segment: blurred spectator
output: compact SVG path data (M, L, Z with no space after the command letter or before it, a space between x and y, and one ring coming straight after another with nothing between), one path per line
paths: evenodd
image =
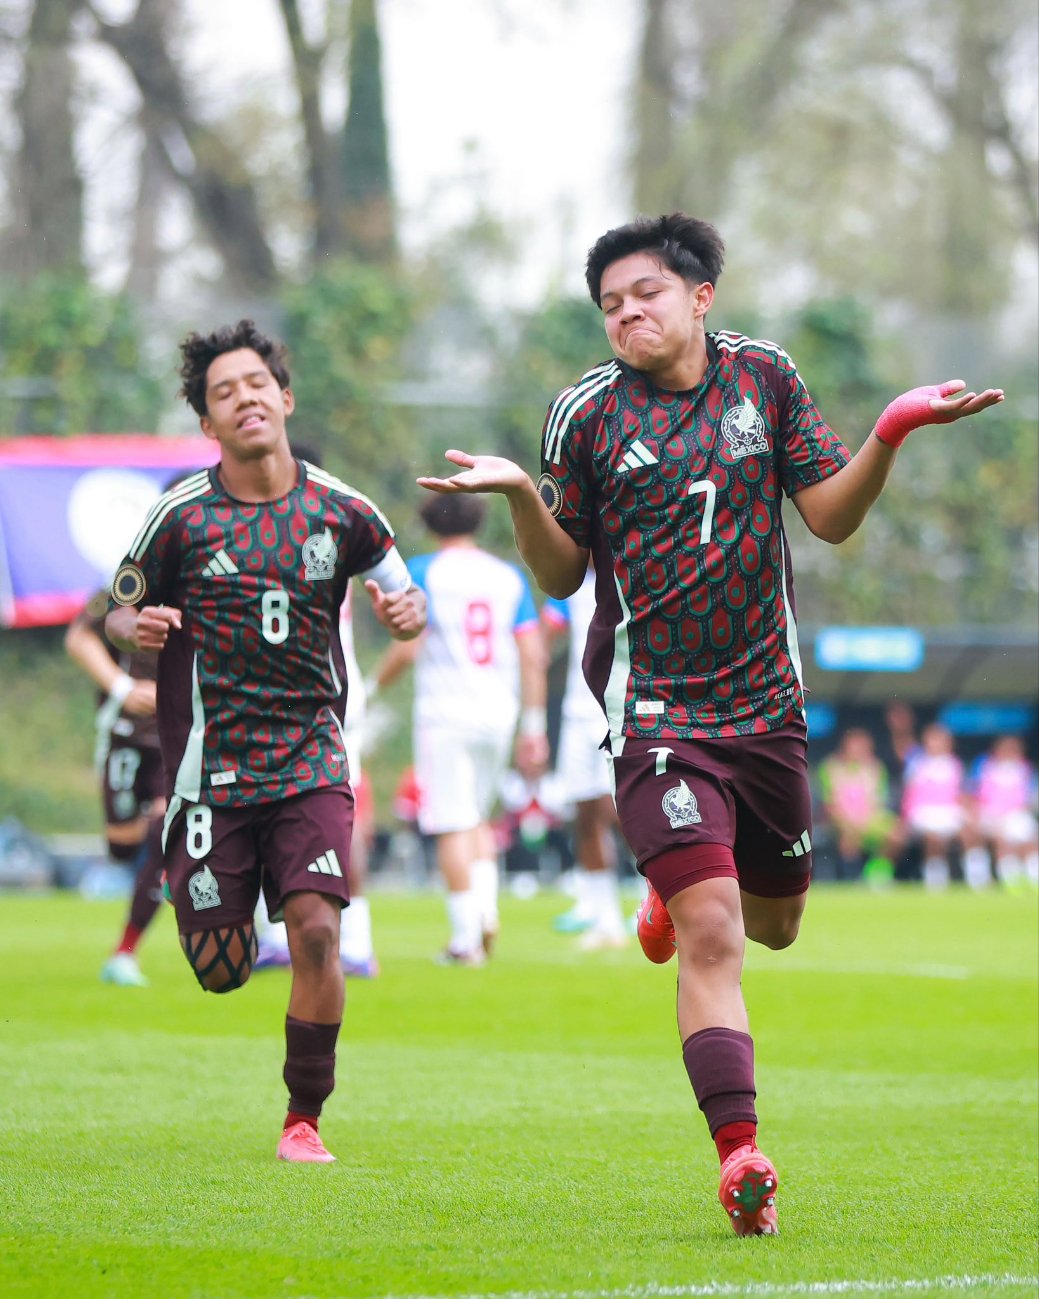
M950 853L961 851L966 820L963 764L955 754L952 733L941 723L931 723L923 729L919 749L910 754L904 774L902 804L902 815L908 835L920 840L923 854L922 874L925 885L930 888L944 888L950 880Z
M573 807L567 800L564 784L553 770L537 776L522 772L513 766L503 774L500 790L501 813L493 825L507 873L515 879L528 875L534 883L549 874L558 874L571 863L572 857L565 828L573 813Z
M1039 799L1036 768L1027 759L1023 743L1018 737L1007 735L996 739L991 748L976 764L970 782L968 845L964 860L965 877L970 884L980 886L990 882L992 864L999 882L1010 887L1026 880L1039 885L1039 825L1035 816Z
M849 728L842 737L838 749L820 764L819 783L824 815L834 831L837 880L853 880L863 875L875 882L890 880L894 872L893 860L899 849L901 837L898 819L889 805L889 781L887 771L875 754L872 737L864 728Z

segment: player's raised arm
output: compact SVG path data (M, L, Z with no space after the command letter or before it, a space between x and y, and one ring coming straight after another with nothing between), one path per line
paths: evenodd
M913 430L928 424L946 424L983 411L1004 401L1003 390L967 391L963 380L952 380L942 384L919 387L903 394L890 403L881 414L870 436L852 459L837 473L797 492L792 499L810 530L821 539L837 544L845 540L857 530L884 487L899 448Z
M503 457L471 454L453 449L445 452L445 457L463 470L448 478L420 477L416 480L419 486L442 493L497 493L505 496L511 512L517 548L541 589L548 594L561 599L571 594L581 585L588 562L588 551L573 541L554 520L529 475L513 462Z

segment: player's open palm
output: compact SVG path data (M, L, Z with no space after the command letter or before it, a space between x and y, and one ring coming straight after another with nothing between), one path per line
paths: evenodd
M528 480L527 474L515 463L503 457L488 455L474 455L450 448L445 453L445 458L461 467L462 471L448 478L420 477L416 480L418 485L427 489L444 493L466 492L470 493L489 492L500 492L505 494L521 488Z

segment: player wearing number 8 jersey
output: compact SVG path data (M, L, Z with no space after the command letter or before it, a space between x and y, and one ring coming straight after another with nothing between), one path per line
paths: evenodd
M350 576L362 575L377 617L396 638L414 637L424 626L424 599L412 583L386 520L373 502L335 478L291 455L285 424L295 405L284 350L246 320L204 336L191 334L182 345L183 394L199 415L203 433L221 445L219 466L184 480L154 505L114 580L106 630L117 645L159 652L157 697L160 738L169 791L164 844L169 882L184 950L203 989L223 993L244 985L256 957L253 912L262 886L271 917L286 920L293 974L286 1026L286 1077L290 1107L278 1152L283 1159L326 1162L331 1159L317 1135L317 1117L334 1084L334 1051L344 1000L338 945L340 910L349 900L346 878L353 810L343 730L344 672L337 617Z
M650 886L638 932L648 956L659 962L679 952L678 1016L685 1067L722 1161L720 1199L737 1234L773 1234L777 1229L776 1170L757 1148L753 1047L740 985L745 939L785 948L797 935L811 872L811 832L803 701L789 559L780 514L781 496L788 495L813 534L835 544L854 533L879 495L903 440L919 425L950 422L1002 401L1001 391L966 392L962 380L914 390L892 401L854 457L825 425L787 355L774 345L704 328L725 254L722 238L709 223L678 213L622 226L602 236L590 250L585 273L592 300L601 308L613 358L558 395L548 411L539 484L506 459L448 451L461 473L417 481L436 492L498 491L507 495L520 552L544 590L561 599L579 587L591 552L596 568L596 605L584 660L586 678L605 709L620 825Z

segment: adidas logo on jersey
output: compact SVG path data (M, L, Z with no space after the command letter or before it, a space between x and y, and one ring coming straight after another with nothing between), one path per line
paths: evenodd
M343 874L337 854L334 849L330 849L325 853L321 854L315 861L309 864L307 868L307 872L334 876L342 878Z
M812 846L808 830L805 830L799 839L792 845L791 849L782 851L782 856L794 858L804 856L810 851Z
M658 458L637 438L625 454L622 460L622 465L618 467L618 473L623 473L630 469L642 468L659 463Z
M222 547L202 569L202 576L207 577L223 576L238 573L239 569Z

